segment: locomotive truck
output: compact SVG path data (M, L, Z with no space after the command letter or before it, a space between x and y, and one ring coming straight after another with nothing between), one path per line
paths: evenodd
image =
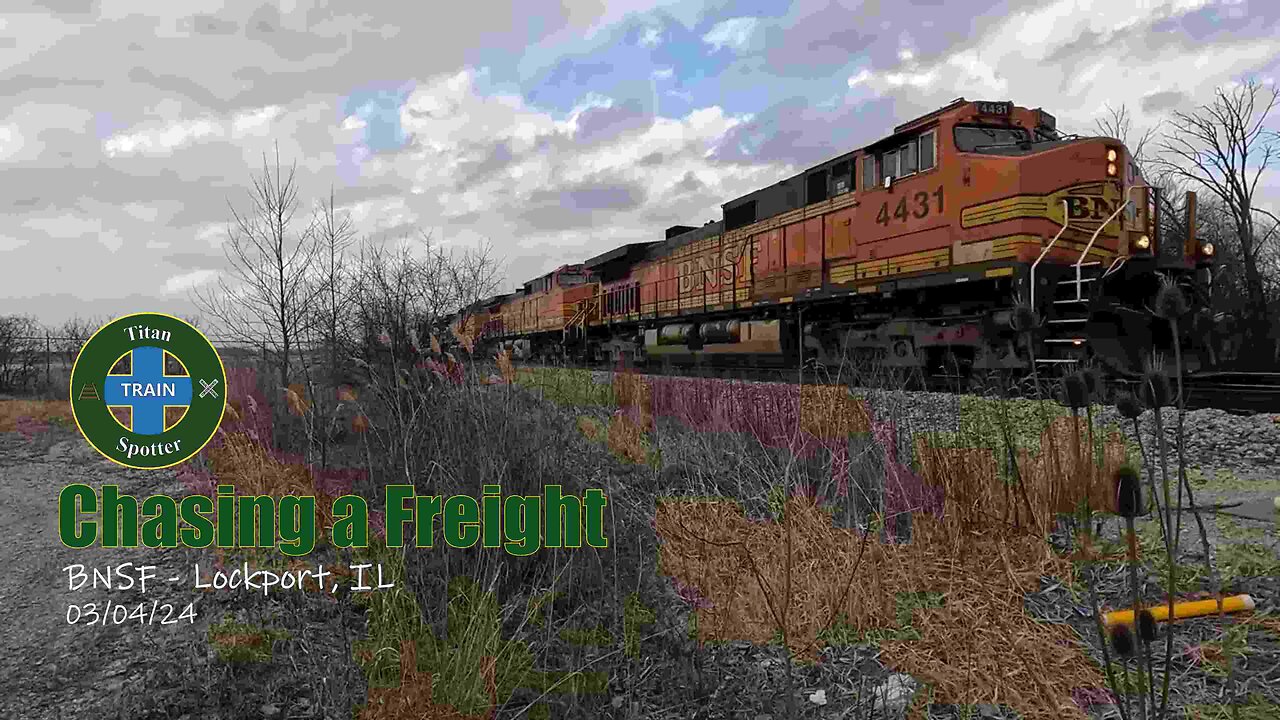
M1214 247L1194 237L1194 194L1188 194L1186 228L1164 246L1157 191L1145 181L1127 149L1118 138L1064 136L1050 113L1006 102L959 100L898 126L886 137L723 204L721 219L698 226L670 226L661 240L628 244L535 278L516 290L462 310L453 330L470 345L511 350L517 359L624 361L637 365L827 365L860 359L937 374L1061 369L1096 363L1114 376L1134 377L1154 351L1173 351L1168 323L1149 310L1161 283L1175 283L1194 312L1205 313ZM1182 339L1186 372L1207 368L1206 333Z

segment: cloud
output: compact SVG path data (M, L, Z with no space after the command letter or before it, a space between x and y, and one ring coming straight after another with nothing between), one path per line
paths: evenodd
M745 49L750 43L759 23L759 19L752 17L739 17L722 21L713 26L702 38L704 42L711 46L715 52L726 48L737 50Z
M930 59L904 55L894 66L874 71L860 70L848 79L849 88L895 98L909 116L932 110L958 95L974 99L1012 99L1024 106L1042 106L1058 115L1060 125L1088 129L1107 105L1128 104L1138 126L1152 126L1161 114L1194 98L1204 98L1217 85L1276 61L1280 51L1280 34L1262 32L1253 37L1223 36L1207 41L1186 34L1155 32L1154 27L1212 8L1210 0L1158 0L1140 7L1102 0L1058 0L1007 16L983 35Z
M658 46L662 40L662 30L653 26L645 28L638 41L641 46L651 48Z
M171 295L188 291L204 285L218 277L219 272L211 269L201 269L172 276L165 281L162 291L164 295Z
M282 107L272 105L237 113L225 119L210 117L181 120L134 132L114 134L102 142L103 152L109 157L136 154L167 155L178 149L197 142L213 140L235 140L251 136L268 137L273 127L273 121L283 113Z
M101 219L71 214L63 214L49 217L36 217L25 220L21 225L23 229L35 231L51 239L58 240L79 240L89 238L96 241L113 253L119 250L125 242L116 232L104 227Z
M21 151L23 144L23 138L18 128L12 125L0 126L0 160L7 160L14 157Z
M1127 103L1139 126L1206 99L1210 88L1247 72L1275 76L1280 45L1275 4L1169 0L1127 6L1110 0L990 0L983 2L808 0L750 7L714 0L602 3L597 0L491 0L461 9L444 23L429 3L391 3L346 10L323 0L298 0L267 7L201 0L171 5L111 0L4 17L0 48L0 158L5 165L0 244L6 266L39 269L5 277L0 305L59 317L94 314L135 303L181 314L194 312L177 287L210 280L226 269L222 248L231 214L252 208L247 191L277 147L286 168L295 164L300 201L295 230L309 221L314 200L331 192L370 242L388 242L421 229L452 246L489 241L508 264L504 287L628 242L660 238L664 227L716 219L722 203L885 135L895 125L962 95L1046 107L1066 130L1089 131L1106 104ZM126 288L114 278L150 277Z

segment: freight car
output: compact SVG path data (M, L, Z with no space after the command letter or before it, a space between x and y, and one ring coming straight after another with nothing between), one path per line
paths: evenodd
M937 374L1076 367L1095 362L1116 375L1133 377L1153 351L1171 351L1173 341L1166 322L1152 316L1150 303L1163 282L1174 282L1202 319L1214 248L1194 237L1194 194L1184 228L1164 246L1158 209L1157 190L1145 182L1126 147L1115 138L1066 136L1058 132L1052 114L1007 103L959 100L897 127L886 137L722 205L722 219L699 226L672 226L661 241L629 244L530 281L514 293L464 310L456 328L468 341L512 349L517 358L558 358L635 363L788 365L804 362L828 365L860 359ZM1183 339L1186 370L1204 369L1206 332Z

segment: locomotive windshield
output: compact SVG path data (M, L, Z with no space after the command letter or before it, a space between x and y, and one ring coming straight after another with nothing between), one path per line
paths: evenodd
M954 130L954 137L957 150L961 152L981 152L989 149L1014 146L1032 141L1026 129L1019 127L967 126L957 126Z
M584 273L562 272L559 276L559 283L560 287L565 288L580 285L587 281Z

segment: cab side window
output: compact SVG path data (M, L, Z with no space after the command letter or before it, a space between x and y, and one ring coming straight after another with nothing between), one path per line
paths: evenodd
M934 168L936 163L936 131L931 131L923 133L917 138L919 164L919 171L922 172Z
M899 178L934 169L937 163L936 130L930 130L912 138L896 148L873 155L863 156L863 180L864 188L877 187L885 177Z

